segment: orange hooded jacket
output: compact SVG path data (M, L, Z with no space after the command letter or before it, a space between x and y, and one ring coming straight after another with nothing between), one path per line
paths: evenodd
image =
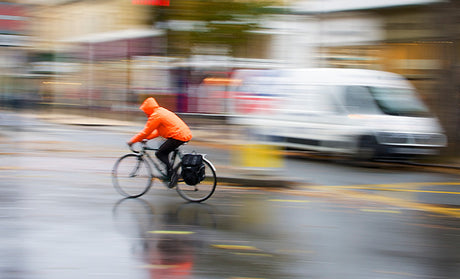
M131 138L130 142L133 143L141 141L144 139L152 139L160 136L167 139L171 138L185 142L191 140L192 136L190 129L176 114L162 107L161 108L153 97L148 97L140 107L149 117L143 130Z

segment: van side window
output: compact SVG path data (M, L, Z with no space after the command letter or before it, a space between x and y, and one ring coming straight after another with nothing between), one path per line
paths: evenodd
M379 108L372 96L368 88L364 86L349 86L346 88L345 101L345 106L349 113L354 114L380 114L382 113Z

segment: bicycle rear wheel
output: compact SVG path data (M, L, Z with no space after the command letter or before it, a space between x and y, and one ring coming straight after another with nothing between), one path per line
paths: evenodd
M148 191L152 185L153 179L151 167L142 155L132 154L127 154L118 159L113 168L112 173L112 181L115 189L122 195L126 197L133 198L140 197Z
M177 170L177 174L179 178L177 182L176 189L179 195L183 198L188 201L195 202L201 202L206 200L211 197L215 190L217 183L217 178L215 170L211 163L207 159L203 158L204 160L203 162L205 166L205 178L201 182L196 185L190 185L186 184L180 175L181 171L181 165L178 166Z

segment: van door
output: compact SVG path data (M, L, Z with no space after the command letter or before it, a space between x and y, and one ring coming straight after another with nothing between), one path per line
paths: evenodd
M288 105L283 113L283 118L290 122L284 129L286 132L284 136L288 145L299 148L320 151L325 151L342 152L345 145L348 146L347 139L343 137L344 131L346 128L343 121L344 115L339 109L339 105L335 99L336 92L339 88L336 86L323 85L320 84L316 85L307 85L297 86L291 90L287 101Z

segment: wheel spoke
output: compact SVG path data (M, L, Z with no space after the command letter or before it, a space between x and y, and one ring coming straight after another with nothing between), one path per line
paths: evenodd
M205 160L204 162L205 166L205 178L201 182L196 185L187 185L183 179L179 179L176 188L178 193L185 199L189 201L198 202L204 201L210 197L214 193L217 182L216 174L214 170L209 162ZM180 167L178 171L180 172Z
M129 154L120 158L116 163L113 170L112 175L113 184L117 191L124 196L129 197L138 197L142 195L148 191L152 184L153 179L151 170L150 166L143 158L138 155L134 154Z

